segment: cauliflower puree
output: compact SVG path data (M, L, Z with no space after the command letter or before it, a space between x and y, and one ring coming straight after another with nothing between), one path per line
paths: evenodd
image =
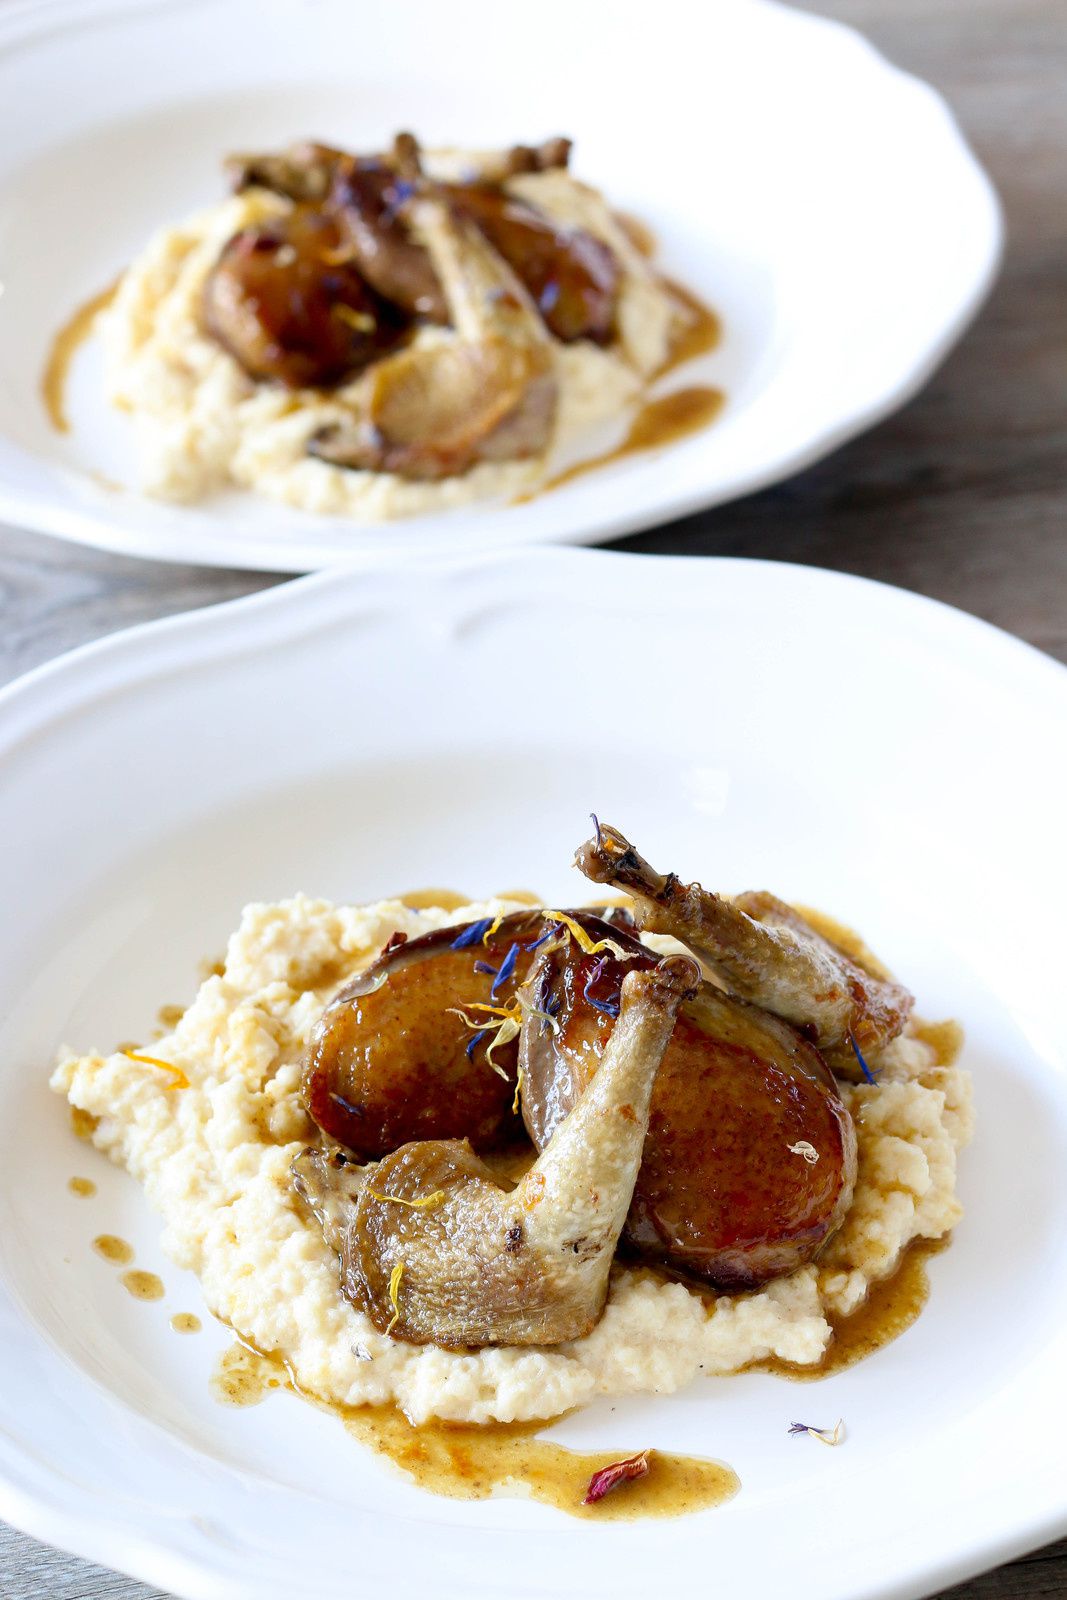
M608 349L584 339L569 345L550 339L559 390L555 435L545 457L483 463L460 475L431 482L409 481L393 473L342 468L306 455L307 440L331 423L343 422L357 379L332 391L292 390L253 381L233 357L202 329L201 306L205 282L223 246L237 231L291 210L292 202L263 188L251 188L157 233L128 270L102 324L108 400L134 418L143 490L158 497L189 503L229 487L249 488L301 509L374 521L448 508L487 498L511 498L534 489L548 474L548 459L600 424L625 412L648 378L665 363L686 313L616 221L602 197L562 170L515 176L506 187L563 226L580 226L610 245L621 267L617 341ZM416 347L450 336L429 326L416 334Z
M121 1053L63 1057L52 1076L52 1087L97 1121L92 1142L141 1182L164 1222L163 1244L176 1263L198 1273L208 1307L258 1349L284 1358L300 1388L334 1405L397 1402L415 1423L436 1417L473 1423L547 1418L599 1396L677 1390L699 1373L728 1374L768 1357L802 1365L818 1362L831 1335L830 1318L858 1308L870 1285L893 1271L909 1241L944 1236L962 1214L955 1193L957 1153L972 1133L969 1073L946 1064L914 1025L877 1058L878 1083L842 1086L858 1135L858 1182L849 1215L819 1261L750 1294L704 1296L645 1271L615 1266L605 1313L589 1336L552 1349L494 1348L463 1353L393 1342L341 1296L336 1259L290 1189L289 1166L314 1133L300 1099L301 1056L323 1004L399 930L414 938L436 927L520 909L519 902L496 899L453 910L410 908L395 900L352 908L299 896L279 904L249 906L229 943L223 972L208 978L172 1033L150 1046L152 1054L174 1064L187 1081Z

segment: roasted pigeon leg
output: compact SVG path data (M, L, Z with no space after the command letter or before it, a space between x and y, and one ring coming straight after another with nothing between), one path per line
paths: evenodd
M206 329L256 380L275 380L289 387L328 387L346 379L395 348L404 331L395 312L384 304L353 267L336 258L341 238L334 222L315 207L298 204L292 211L239 231L226 243L203 288L203 318Z
M699 954L733 994L760 1006L807 1033L836 1073L855 1078L866 1074L866 1056L884 1047L903 1031L915 1002L910 992L892 980L875 975L826 938L792 908L768 893L747 893L731 901L693 884L683 884L673 872L664 876L653 869L617 829L599 824L596 834L577 850L576 864L591 881L614 886L632 896L639 925L646 930L675 937Z
M454 336L429 344L416 344L372 367L351 404L351 419L328 426L309 441L309 454L347 468L392 472L409 479L430 480L459 475L480 462L523 459L545 452L554 428L558 390L551 344L537 311L520 281L474 226L436 195L413 199L409 213L414 230L427 249L447 300Z
M815 1048L784 1022L704 983L682 1006L653 1090L648 1132L622 1245L655 1266L728 1290L750 1288L800 1267L836 1232L851 1199L856 1173L856 1135L832 1075ZM542 1149L596 1076L612 1033L624 974L653 964L655 955L622 929L612 933L613 949L587 952L570 936L542 946L527 984L533 1008L521 1037L519 1062L523 1116L535 1146Z
M323 1132L363 1160L380 1158L411 1140L467 1138L478 1151L501 1147L523 1132L514 1110L518 1026L512 1023L496 1041L503 1017L493 1011L511 1008L545 929L541 910L509 914L494 930L491 919L440 929L415 939L394 938L371 965L343 988L325 1009L310 1038L303 1067L303 1095L308 1112ZM587 913L574 913L596 938L613 931L608 924Z
M438 1140L405 1145L368 1172L353 1204L350 1179L311 1152L298 1159L293 1179L326 1222L327 1237L340 1238L342 1290L367 1315L378 1329L408 1342L463 1348L491 1345L553 1345L585 1335L601 1316L618 1237L629 1206L646 1131L652 1086L682 1001L698 982L699 970L688 958L671 957L652 969L628 972L621 989L621 1013L596 1077L515 1189L503 1189L465 1141ZM340 1204L329 1195L335 1184L346 1186Z

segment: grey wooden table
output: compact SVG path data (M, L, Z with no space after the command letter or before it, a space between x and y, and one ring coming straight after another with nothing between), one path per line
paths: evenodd
M898 416L785 486L619 543L621 548L651 552L753 556L836 568L885 580L953 603L992 621L1067 662L1067 8L1062 0L824 0L817 8L863 28L894 60L936 83L949 97L1002 194L1010 233L1004 274L979 322L920 397ZM269 576L147 564L89 552L11 530L0 532L0 681L119 626L246 594L278 580ZM0 1524L0 1596L5 1600L148 1600L158 1592L44 1547ZM1067 1595L1067 1540L952 1590L952 1600L1024 1600Z

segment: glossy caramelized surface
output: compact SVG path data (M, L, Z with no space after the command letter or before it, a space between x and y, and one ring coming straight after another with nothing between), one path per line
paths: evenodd
M500 1019L470 1009L474 1005L505 1006L524 977L530 958L523 946L539 936L541 914L532 912L507 917L487 940L453 948L464 929L453 926L413 940L394 943L328 1005L310 1040L303 1077L304 1099L311 1117L324 1132L365 1160L382 1157L408 1141L467 1137L476 1149L493 1148L522 1133L513 1107L517 1046L511 1041L493 1050L493 1065L485 1059L492 1033L470 1045L475 1033L456 1011L466 1010L471 1019L484 1016L487 1029ZM513 945L517 945L514 974L492 994L495 977Z
M837 1223L851 1194L855 1168L855 1135L833 1079L817 1051L787 1025L706 985L683 1007L654 1086L648 1134L623 1243L654 1264L724 1288L747 1288L807 1261ZM529 1032L522 1060L524 1117L534 1142L540 1148L597 1071L611 1028L622 975L633 962L653 962L651 954L638 945L632 962L556 951L543 956L542 1004L557 1011L558 1034L546 1028Z
M347 378L397 344L402 332L399 322L345 257L337 220L314 206L298 203L291 212L241 230L227 242L205 285L203 313L206 328L256 380L276 380L289 387L328 386Z

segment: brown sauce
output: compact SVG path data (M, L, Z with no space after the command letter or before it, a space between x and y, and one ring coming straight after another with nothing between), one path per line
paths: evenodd
M170 1318L170 1326L174 1332L185 1335L200 1333L202 1327L201 1320L193 1313L178 1313Z
M98 1125L99 1119L90 1113L72 1105L69 1112L70 1123L73 1132L78 1139L89 1140Z
M444 1497L472 1500L487 1498L497 1492L519 1491L576 1517L602 1521L675 1516L725 1503L741 1486L734 1471L720 1462L651 1451L649 1473L617 1488L591 1507L581 1504L593 1474L633 1451L580 1453L535 1436L551 1424L544 1422L474 1425L433 1422L415 1427L393 1406L327 1407L357 1440L390 1461L420 1487ZM280 1358L261 1354L238 1343L222 1353L212 1378L212 1392L221 1403L243 1407L260 1403L273 1389L299 1392Z
M153 1301L163 1298L165 1291L163 1283L155 1273L136 1269L124 1273L120 1280L131 1296L142 1301Z
M689 361L710 353L720 345L722 334L722 323L718 315L691 291L676 281L663 280L674 301L678 301L688 314L688 320L676 338L668 356L656 375L661 376Z
M40 384L41 396L50 421L55 429L63 434L70 431L70 425L66 410L66 386L71 364L78 350L91 334L97 316L111 304L119 286L120 278L77 308L55 335L51 344Z
M740 1482L730 1467L715 1461L650 1451L648 1474L623 1484L590 1507L582 1503L593 1474L633 1451L582 1453L536 1437L548 1424L544 1422L474 1425L435 1422L414 1427L399 1410L391 1407L350 1408L343 1419L349 1433L378 1454L387 1457L421 1488L450 1498L476 1500L513 1488L571 1515L594 1521L632 1520L643 1517L673 1517L724 1503L738 1493Z
M773 1359L755 1365L750 1369L804 1382L825 1378L851 1367L895 1340L915 1322L928 1299L929 1283L926 1262L947 1247L952 1235L946 1235L943 1239L914 1241L906 1250L896 1271L888 1278L871 1286L864 1304L849 1316L832 1319L832 1337L822 1360L814 1365L798 1365Z
M627 457L671 444L709 425L719 415L726 397L721 390L702 386L677 390L665 395L648 399L639 408L622 443L614 449L596 457L577 462L529 494L518 497L517 503L557 488L590 472Z
M219 1403L243 1408L260 1403L270 1391L290 1386L284 1365L279 1360L262 1354L240 1343L235 1343L220 1354L210 1381L211 1392Z
M69 1179L67 1187L71 1193L80 1198L91 1198L97 1194L97 1186L92 1179L76 1176Z
M134 1260L134 1251L127 1241L111 1234L102 1234L93 1239L93 1249L105 1260L114 1265L127 1265Z

